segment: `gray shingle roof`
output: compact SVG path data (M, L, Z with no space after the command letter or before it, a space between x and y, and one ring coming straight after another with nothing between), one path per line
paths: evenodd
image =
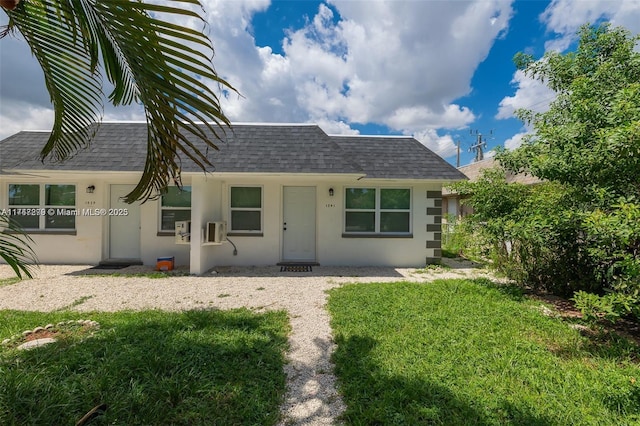
M397 179L434 179L457 180L466 179L464 175L439 156L434 153L415 139L411 137L332 136L333 140L351 157L356 159L366 174L368 178Z
M345 137L328 135L316 125L298 124L235 124L217 144L220 150L208 149L207 156L215 167L208 171L219 172L260 173L361 174L371 178L420 179L438 179L455 180L465 178L457 170L413 138ZM146 152L146 123L102 123L89 147L80 151L73 157L61 163L44 162L39 161L39 152L48 139L49 133L24 131L0 141L0 173L7 173L12 169L29 170L110 171L143 171ZM184 155L182 155L182 172L200 172L199 168ZM202 146L201 142L193 140L198 146Z

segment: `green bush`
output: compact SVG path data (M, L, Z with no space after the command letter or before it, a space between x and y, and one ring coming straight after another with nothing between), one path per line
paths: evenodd
M442 243L442 256L449 258L465 257L469 259L480 261L487 258L489 252L487 243L484 239L482 235L475 231L468 221L449 215L445 224L443 224Z
M456 191L465 196L475 211L469 220L473 227L489 241L494 266L519 283L567 296L576 293L576 301L587 317L614 320L628 314L640 316L640 160L640 56L637 50L638 36L631 36L627 30L604 25L598 26L585 25L579 30L580 41L575 51L567 53L548 52L541 61L523 53L516 56L516 64L527 76L544 82L557 95L547 112L540 113L529 110L518 110L516 115L535 130L525 137L521 147L513 151L501 151L496 155L501 167L512 173L527 173L546 183L528 187L506 183L504 170L487 171L477 182L457 184Z
M577 291L573 298L577 308L582 312L585 319L591 322L597 322L600 320L605 320L611 323L615 323L620 318L633 313L638 314L637 309L638 297L621 293L609 293L601 296L583 291Z
M562 185L547 183L530 186L506 182L504 169L496 168L484 170L476 182L464 182L454 185L455 190L465 196L464 202L472 205L474 212L463 220L466 241L462 245L466 251L485 257L497 271L520 284L564 295L571 295L574 290L597 287L589 276L588 262L584 254L584 248L580 247L581 233L576 214L564 206L568 205L566 190Z
M604 295L589 295L583 292L576 294L574 298L579 309L590 319L597 319L602 318L613 322L619 318L631 314L640 319L640 205L623 200L608 212L598 209L585 216L584 224L587 237L588 251L594 266L594 274L601 284Z

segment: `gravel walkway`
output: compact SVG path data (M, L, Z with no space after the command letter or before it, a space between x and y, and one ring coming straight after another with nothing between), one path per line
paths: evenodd
M284 425L331 425L344 409L344 405L337 391L330 356L334 349L328 314L324 307L327 299L326 291L347 282L381 282L408 281L427 282L437 278L457 278L486 274L469 264L455 263L453 269L440 269L419 274L415 269L314 267L313 272L298 273L280 272L279 267L217 268L217 273L205 276L179 276L163 279L103 275L93 276L97 273L114 272L125 274L151 271L145 267L131 267L116 271L91 271L88 266L69 265L41 266L36 272L36 278L11 285L0 286L0 309L50 311L63 308L84 311L142 310L147 309L182 310L212 308L227 309L245 307L258 311L283 309L289 312L292 331L289 340L290 345L285 370L288 380L288 389L282 409ZM6 265L0 265L0 279L13 276L11 269Z

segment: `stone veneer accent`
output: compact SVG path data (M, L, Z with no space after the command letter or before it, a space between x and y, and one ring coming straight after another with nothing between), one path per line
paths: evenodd
M426 264L439 264L441 261L441 256L442 204L442 195L441 191L426 191L427 205L426 209L427 221L426 229L427 235L427 239L425 243L426 253Z

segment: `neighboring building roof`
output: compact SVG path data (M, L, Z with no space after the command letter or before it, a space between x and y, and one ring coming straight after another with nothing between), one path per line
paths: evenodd
M209 172L262 173L361 174L373 178L460 180L465 177L441 158L411 137L329 136L316 125L304 124L233 124L232 129L221 135L223 140L218 141L210 135L220 150L206 149L202 143L194 138L192 142L203 151L214 166ZM8 173L11 169L24 170L113 171L142 171L146 157L147 123L131 122L102 123L88 148L80 150L75 156L61 163L39 161L39 153L49 137L49 132L23 131L0 141L0 173ZM197 172L201 170L183 154L181 167L183 172Z
M472 182L476 181L480 178L482 170L492 168L498 168L502 166L492 157L457 168L461 172ZM507 183L518 183L526 185L533 185L541 182L539 179L533 176L525 174L514 174L507 171L505 174ZM452 191L445 187L443 190L443 196L457 195Z
M493 158L489 158L480 161L471 163L467 165L458 167L458 170L465 174L470 181L476 181L480 176L482 169L492 168L498 166Z
M480 176L483 169L498 167L501 165L494 158L490 158L477 162L471 163L471 164L459 167L458 170L465 174L472 182L477 180ZM522 174L514 174L507 171L506 174L506 179L507 183L519 183L527 185L538 183L540 183L539 179L533 176L521 173Z

